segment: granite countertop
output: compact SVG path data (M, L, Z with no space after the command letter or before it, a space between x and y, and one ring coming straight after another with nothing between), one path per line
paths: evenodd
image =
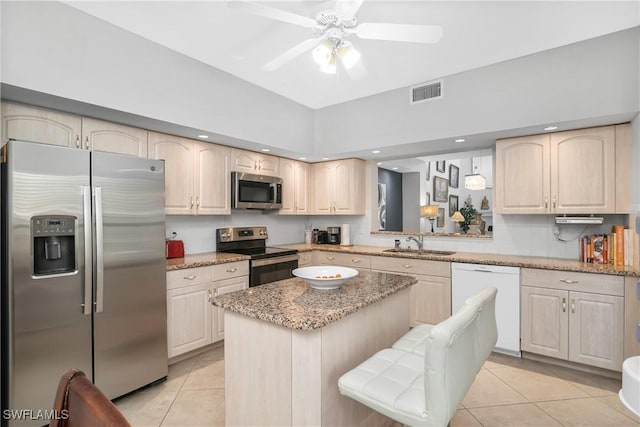
M216 252L207 252L209 253L188 254L181 258L166 259L166 267L167 271L198 267L208 266L218 264L226 263L249 260L249 256L237 254Z
M640 277L640 270L628 266L618 267L607 264L582 263L578 261L566 259L486 253L465 252L457 251L452 255L448 256L413 253L404 253L384 252L389 247L363 246L358 245L350 246L307 244L293 243L295 244L277 245L279 247L296 249L300 252L315 250L333 252L338 252L389 257L418 259L491 265L495 265L565 271L606 274L624 276Z
M321 328L369 305L377 302L416 283L417 279L411 276L372 272L360 272L358 276L348 280L340 289L330 290L318 290L310 288L308 284L299 278L292 278L215 297L211 301L217 306L234 312L292 329L303 330L312 330Z

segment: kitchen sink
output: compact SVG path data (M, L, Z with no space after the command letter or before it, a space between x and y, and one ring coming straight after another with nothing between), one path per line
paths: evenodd
M391 248L382 251L384 252L405 253L409 254L424 255L432 255L443 256L452 255L456 253L455 251L430 250L421 250L410 248Z

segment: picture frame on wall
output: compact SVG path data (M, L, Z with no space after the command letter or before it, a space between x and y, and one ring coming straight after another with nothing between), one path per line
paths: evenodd
M453 188L458 188L459 184L459 168L456 166L450 163L449 168L449 186Z
M436 171L439 172L444 173L445 171L445 166L446 162L444 161L436 161Z
M434 176L433 185L433 200L436 202L447 202L448 198L448 179L437 176Z
M430 193L428 192L426 192L425 203L425 205L430 205L431 200Z
M449 217L452 217L454 213L458 210L458 203L459 199L457 195L450 195L449 198Z
M428 161L424 163L426 163L426 172L425 177L426 175L426 181L429 181L430 179L430 162Z
M438 228L442 228L444 227L444 223L445 209L443 208L438 208L437 222L436 225Z

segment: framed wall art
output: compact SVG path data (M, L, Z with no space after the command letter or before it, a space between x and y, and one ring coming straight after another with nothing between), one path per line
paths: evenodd
M440 228L444 227L444 223L445 209L443 208L438 208L437 222L436 226L439 228Z
M436 202L447 202L448 198L448 179L437 176L434 176L433 185L433 200Z
M426 181L429 181L430 179L430 162L428 161L424 163L426 163L426 172L425 177L426 175Z
M449 217L452 217L454 213L458 210L458 196L456 195L450 195L449 198Z
M459 184L459 169L456 165L450 164L449 169L449 186L453 188L458 188Z
M436 161L436 171L444 173L445 171L445 161Z

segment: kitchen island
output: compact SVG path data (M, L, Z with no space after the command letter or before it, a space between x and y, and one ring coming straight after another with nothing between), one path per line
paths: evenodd
M293 278L213 298L213 304L225 309L225 419L227 425L323 425L332 426L365 424L378 415L366 407L339 394L337 382L340 376L353 368L379 350L387 347L409 330L409 293L411 285L418 281L413 277L374 272L361 272L358 276L347 281L341 289L324 291L312 289L301 279Z

